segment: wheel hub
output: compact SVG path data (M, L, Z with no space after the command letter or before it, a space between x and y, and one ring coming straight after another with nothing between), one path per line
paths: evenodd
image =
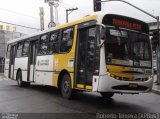
M68 81L64 81L64 83L63 88L64 92L68 93L70 88L69 82Z

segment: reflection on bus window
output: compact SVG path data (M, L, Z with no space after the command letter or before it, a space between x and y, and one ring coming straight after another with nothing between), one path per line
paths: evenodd
M73 28L70 28L63 30L63 34L61 42L60 51L61 52L67 52L71 49L73 40Z
M22 53L23 42L19 42L17 48L17 52L16 57L21 57Z
M60 52L59 51L59 43L60 37L60 33L61 32L57 31L53 33L51 33L49 47L49 54L56 53Z
M150 62L151 57L151 53L149 52L150 48L149 43L150 45L147 35L141 34L136 32L130 31L127 32L123 31L116 32L116 30L112 30L112 33L107 30L107 38L105 43L106 57L106 62L109 64L117 64L118 62L118 65L127 65L132 66L136 64L136 66L140 66L140 61L146 61ZM128 61L130 61L131 62L127 64ZM123 63L125 62L126 64ZM150 64L149 66L151 66Z
M30 42L26 41L25 40L22 52L22 56L28 56L29 48L29 43Z
M42 55L47 55L48 53L48 34L46 34L42 36L41 35L40 43L39 47L40 46L39 50L39 54Z
M8 45L7 48L6 58L9 58L10 56L10 51L11 45Z

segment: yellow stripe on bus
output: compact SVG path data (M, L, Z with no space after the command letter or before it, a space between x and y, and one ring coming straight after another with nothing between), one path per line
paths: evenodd
M88 86L87 84L86 89L88 90L92 90L92 86Z
M84 89L84 84L77 84L76 87L79 88Z

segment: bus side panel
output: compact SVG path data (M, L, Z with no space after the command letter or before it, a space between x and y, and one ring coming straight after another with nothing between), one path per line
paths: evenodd
M36 76L35 83L47 85L52 85L53 70L53 55L46 55L44 56L37 56L36 65Z
M14 72L14 79L16 79L17 70L20 69L21 69L22 73L22 79L23 81L27 81L27 77L28 65L28 57L22 57L20 58L15 58Z
M53 72L54 70L52 85L57 87L59 74L62 70L67 70L67 71L70 75L72 84L72 88L74 88L74 70L75 54L76 41L77 35L77 26L74 26L74 31L73 42L71 50L67 53L61 54L56 54L54 55L53 68Z
M9 73L9 59L6 58L5 63L4 73L5 77L7 77L8 79Z
M72 81L73 74L71 77L71 73L72 75L74 71L74 54L72 51L71 53L63 54L59 54L54 56L54 61L53 65L54 63L53 68L54 73L53 76L53 84L51 85L56 86L57 86L58 80L59 75L61 71L65 70L69 73L70 73L72 83L73 85L73 79Z
M13 69L14 71L13 67L14 69L14 65L11 65L11 79L14 79L14 74Z

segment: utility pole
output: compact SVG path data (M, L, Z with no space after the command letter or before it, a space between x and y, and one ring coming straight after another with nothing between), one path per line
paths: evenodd
M156 53L157 56L157 84L160 85L160 38L159 34L160 36L159 32L159 28L160 30L159 25L159 16L157 16L157 27L158 35L157 33L158 36L157 37L159 42L158 43L158 49L157 47L158 51L156 52L157 54Z
M51 23L54 22L53 11L53 4L51 3L49 3L50 9L50 21Z
M68 16L69 16L69 14L71 14L73 11L78 10L77 6L76 8L72 8L72 9L66 9L66 22L68 23ZM70 13L69 13L70 12Z
M56 25L57 23L58 25L58 9L59 3L58 5L59 0L45 0L45 3L48 3L50 7L50 23L48 25L49 29L51 27L55 27ZM56 21L55 19L56 23L54 22L53 11L53 5L55 8L55 14L56 18L55 16L56 19Z
M58 2L56 3L54 3L55 11L55 22L58 26L59 23L58 16L58 9L59 5Z
M41 31L45 30L44 29L44 11L43 7L40 7L40 15L39 13L40 17L40 23Z

